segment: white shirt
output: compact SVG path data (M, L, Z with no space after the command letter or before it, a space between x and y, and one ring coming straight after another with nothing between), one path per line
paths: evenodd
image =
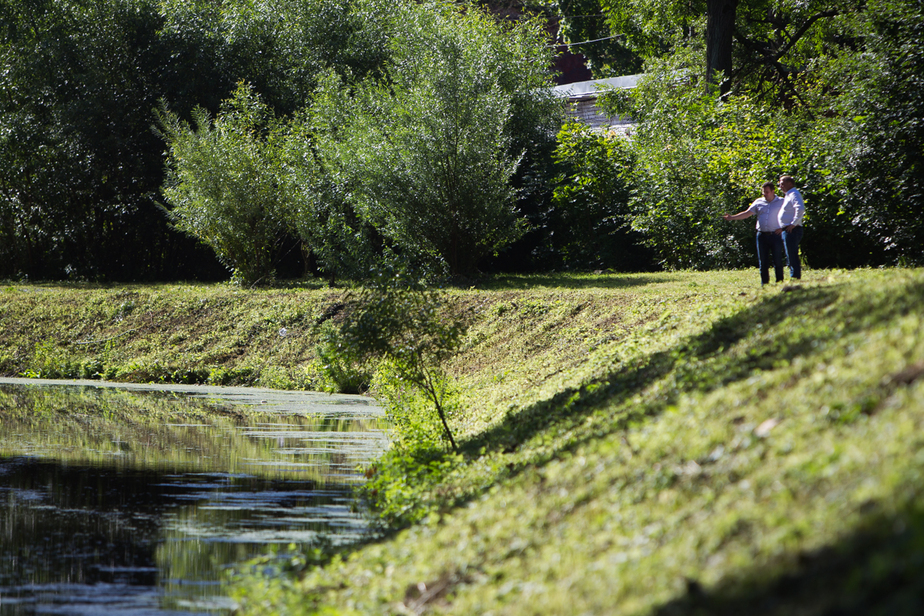
M784 200L778 196L768 203L763 197L756 199L746 210L756 215L757 219L756 227L757 231L772 232L780 228L779 220L780 214L780 210L783 204Z
M779 212L779 227L785 227L791 225L797 226L802 225L805 208L803 197L798 189L792 187L786 194Z

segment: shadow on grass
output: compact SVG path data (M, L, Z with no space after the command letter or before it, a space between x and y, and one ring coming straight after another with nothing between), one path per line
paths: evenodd
M924 282L915 283L854 302L841 286L805 287L765 297L666 351L655 353L625 370L612 372L582 386L570 389L509 416L499 425L463 444L465 454L477 459L483 446L488 451L510 451L540 434L561 433L581 425L588 416L622 403L627 410L611 414L611 420L600 422L596 433L575 429L576 438L562 441L557 450L541 456L556 456L587 441L618 432L629 423L658 415L684 392L714 390L799 357L812 359L843 336L882 326L924 305ZM862 506L866 521L852 535L816 551L780 557L777 562L744 569L718 587L706 589L695 579L688 580L686 595L656 608L656 616L742 615L777 616L796 614L842 615L891 614L902 616L924 613L924 585L919 584L924 566L924 509L919 488L895 514L881 513L876 502ZM666 384L663 396L635 409L624 403L658 381ZM464 505L492 487L485 485L448 498L440 507L442 513ZM546 461L537 456L508 471L513 474ZM385 529L373 542L389 540L403 524ZM741 341L734 354L726 351ZM833 345L837 353L850 352Z
M480 290L513 290L549 288L562 289L619 289L676 282L677 278L665 275L651 276L609 274L603 275L594 275L557 274L553 275L498 275L478 281L474 286Z
M464 449L473 453L481 450L510 452L523 443L558 424L564 429L580 424L586 417L604 406L623 401L673 373L673 385L657 403L634 409L623 417L614 417L614 430L623 428L627 422L655 414L676 400L681 393L688 391L709 391L749 376L757 370L770 368L778 361L788 361L812 351L814 337L781 340L733 362L722 356L727 349L759 329L768 330L794 315L810 315L837 301L838 291L828 288L806 288L765 298L752 307L718 321L704 333L691 338L671 350L654 353L635 366L623 371L607 374L577 388L568 389L509 416L499 425L466 442Z
M836 543L811 552L802 552L785 562L771 563L742 572L712 589L706 590L695 580L688 579L686 595L659 607L652 613L656 616L787 616L791 615L862 616L877 614L892 616L915 616L924 613L924 512L919 495L896 514L873 514L851 535ZM876 508L875 503L868 503L865 508Z
M543 464L590 441L619 433L631 425L659 415L685 393L714 391L730 384L742 381L761 371L776 369L797 359L817 356L831 346L836 349L839 339L887 323L920 307L924 302L924 283L916 282L899 291L866 297L861 301L845 299L840 285L820 287L796 287L791 291L767 296L737 313L717 321L703 333L691 337L669 350L653 353L624 369L603 375L581 386L568 389L507 416L501 423L460 444L460 450L468 459L477 459L485 452L511 453L543 434L559 441L554 448L538 448L535 454L507 466L507 471L494 478L495 483L531 467ZM450 496L437 506L443 512L462 506L489 489L492 485L483 485ZM649 396L643 403L631 405L626 402L656 383L659 387L659 397ZM881 391L870 392L873 407L877 397L884 398L894 385L884 384ZM605 419L586 429L584 420L597 413L605 413ZM443 457L442 452L418 452L423 455L419 461L428 466L435 461L427 456ZM406 525L400 520L393 520L397 525L385 535ZM743 341L732 354L727 351Z
M481 450L510 452L537 435L549 430L563 432L579 425L590 415L606 406L623 402L660 380L666 379L662 397L614 418L606 433L622 430L630 423L659 413L684 393L696 391L706 393L747 378L760 371L773 369L799 358L819 353L842 337L860 332L877 323L887 323L924 305L924 283L918 282L908 286L901 294L884 294L860 303L846 301L838 303L842 292L836 287L794 287L792 291L769 296L735 314L717 321L706 331L666 351L655 353L626 370L607 374L581 386L563 391L507 417L498 425L464 443L463 450L472 456ZM750 336L755 336L754 343L732 356L726 350ZM830 307L834 311L823 319L818 318ZM594 434L585 437L579 442L604 435ZM786 328L779 325L788 320Z

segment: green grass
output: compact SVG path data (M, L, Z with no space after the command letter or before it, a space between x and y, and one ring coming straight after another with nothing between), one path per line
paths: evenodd
M924 592L918 588L924 560L924 270L807 271L802 285L760 289L755 272L672 273L637 275L503 277L451 292L454 301L475 311L463 349L448 367L459 383L463 411L453 418L463 454L434 460L426 471L402 478L409 462L396 452L371 471L378 501L396 526L378 542L288 579L264 579L254 574L239 581L242 613L443 614L916 614L924 612ZM341 296L329 291L253 291L234 295L229 289L176 287L184 302L174 313L180 325L166 334L150 290L138 289L122 347L141 349L139 313L156 315L143 337L171 340L184 359L171 365L210 372L254 366L292 384L316 382L287 375L314 375L311 333ZM114 291L48 290L84 302L96 292L107 329L93 330L85 319L78 336L113 336ZM0 325L30 332L18 302L29 289L0 291ZM305 333L296 350L272 336L286 319L262 320L266 314L297 314L305 315L287 326ZM27 343L3 344L1 366L29 366ZM45 338L44 356L78 364L87 358ZM226 345L241 349L235 360L222 363L210 349ZM146 361L171 364L165 349L151 343ZM200 295L217 308L188 317ZM105 366L133 361L127 349L123 358L97 358ZM45 323L64 339L60 318ZM185 349L200 343L202 356Z
M0 326L3 330L0 351L0 374L7 376L28 376L48 378L97 378L126 382L196 383L257 386L284 389L323 389L328 386L316 357L315 348L318 327L330 317L325 313L343 295L340 291L283 289L253 291L222 285L200 286L185 285L131 286L114 288L38 285L0 287Z
M569 285L522 281L520 291L503 287L459 292L460 300L484 306L455 368L464 386L467 412L456 420L469 429L464 458L451 468L409 481L403 505L424 515L422 522L304 576L294 585L252 580L243 596L250 613L308 612L311 606L347 614L730 614L919 613L924 598L916 583L924 569L924 474L924 327L924 275L919 271L816 272L798 288L757 290L749 278L736 273L674 274L617 281L578 279Z

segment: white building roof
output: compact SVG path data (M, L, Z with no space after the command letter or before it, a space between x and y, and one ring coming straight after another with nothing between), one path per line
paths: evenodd
M636 75L622 76L605 79L584 81L557 86L552 89L554 94L562 98L567 98L571 100L579 100L583 99L596 98L601 94L609 90L621 88L624 89L630 89L635 88L642 75L638 74Z
M624 134L634 125L634 121L627 117L611 117L596 105L598 97L606 92L616 89L634 89L642 75L631 75L606 79L577 82L554 87L553 93L568 103L568 115L587 124L592 128L600 130L609 130Z

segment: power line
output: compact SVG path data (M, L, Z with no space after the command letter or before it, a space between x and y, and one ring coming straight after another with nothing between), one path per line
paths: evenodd
M623 38L623 35L613 35L611 36L603 37L601 38L583 41L551 45L550 47L570 47L592 43L613 39Z

